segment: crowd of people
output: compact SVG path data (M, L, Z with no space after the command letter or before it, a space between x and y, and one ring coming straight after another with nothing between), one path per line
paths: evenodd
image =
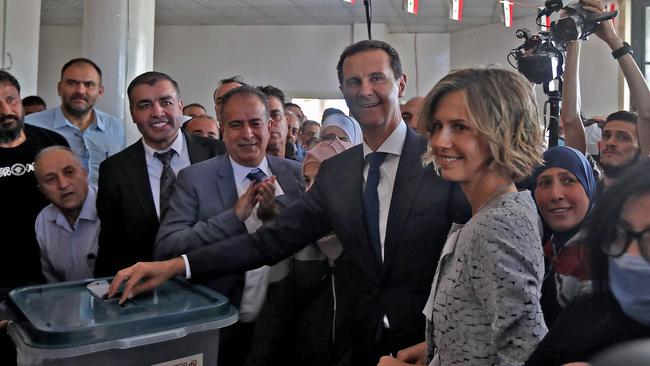
M650 161L650 90L626 46L608 21L599 25L595 36L610 47L629 85L634 111L614 111L597 125L581 116L579 82L580 41L568 42L561 116L565 146L546 147L533 85L518 73L494 67L454 70L437 82L428 94L400 104L408 84L397 50L383 41L360 41L345 48L337 64L338 81L351 115L327 108L318 122L310 119L275 86L250 86L240 76L220 80L213 94L215 116L199 103L184 105L179 84L167 74L150 70L133 79L126 90L131 116L143 138L126 147L123 122L94 107L104 93L101 69L90 59L76 58L63 65L57 87L62 104L50 109L37 97L20 98L20 82L6 71L0 71L0 193L11 211L2 225L19 233L19 240L5 245L6 263L0 271L0 301L5 301L9 291L20 286L114 276L107 295L123 303L177 275L223 293L239 311L239 322L221 331L219 365L556 365L589 361L594 355L622 342L650 337ZM8 319L0 316L0 363L15 363L15 350L4 330ZM599 128L597 152L589 149L587 128ZM599 0L584 0L584 8L595 13L605 10Z

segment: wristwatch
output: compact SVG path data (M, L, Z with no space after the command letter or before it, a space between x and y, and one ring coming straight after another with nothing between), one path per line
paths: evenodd
M629 54L633 54L633 50L629 43L625 42L623 42L623 46L611 52L614 59L617 59L629 53Z

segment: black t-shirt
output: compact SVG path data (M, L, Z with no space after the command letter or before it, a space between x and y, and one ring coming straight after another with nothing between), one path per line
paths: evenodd
M34 226L36 217L42 208L49 203L43 195L39 192L34 174L34 159L38 152L43 148L54 145L69 146L64 137L55 132L34 126L24 125L26 139L22 144L14 148L0 148L0 199L2 203L3 218L0 222L3 238L0 245L3 260L0 266L0 299L4 298L8 292L15 287L32 284L41 283L45 281L41 271L39 252L39 248L36 240Z

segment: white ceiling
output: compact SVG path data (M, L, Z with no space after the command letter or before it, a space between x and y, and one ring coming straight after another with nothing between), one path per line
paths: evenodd
M354 6L341 0L156 0L156 24L161 25L340 25L358 23L365 23L365 15L364 0L356 0ZM372 23L386 23L391 33L447 33L502 21L502 6L499 0L463 0L463 21L457 22L449 19L450 0L419 0L419 15L408 14L402 10L402 0L371 0L372 8ZM81 25L83 16L83 0L41 0L41 24L46 25ZM543 5L543 0L524 0L515 2L514 19L536 15L536 6Z

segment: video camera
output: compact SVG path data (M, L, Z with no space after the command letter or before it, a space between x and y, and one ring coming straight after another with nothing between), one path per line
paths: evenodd
M618 11L606 12L597 14L584 10L579 2L570 3L566 0L547 0L543 8L539 10L536 24L540 25L541 16L547 16L564 8L566 16L551 23L550 32L541 32L535 35L525 28L517 30L516 34L517 38L524 39L524 44L510 51L508 58L509 63L532 82L538 84L547 83L560 77L563 73L564 61L564 52L566 48L566 42L579 39L585 39L594 32L600 23L613 18L618 15ZM513 57L516 61L516 66L513 62Z
M549 15L557 10L564 9L566 13L565 17L551 23L551 36L558 42L563 41L565 42L579 39L584 40L591 34L594 33L598 25L602 22L612 19L618 15L618 10L597 14L584 10L578 1L567 5L567 1L559 0L549 0L545 2L545 7L538 12L538 19L543 15Z
M565 44L554 41L549 32L543 32L533 35L530 30L524 28L516 30L516 38L524 39L524 43L516 49L511 50L508 56L508 62L530 81L536 84L540 84L549 82L560 77L563 73ZM513 62L513 57L516 61L516 66Z

